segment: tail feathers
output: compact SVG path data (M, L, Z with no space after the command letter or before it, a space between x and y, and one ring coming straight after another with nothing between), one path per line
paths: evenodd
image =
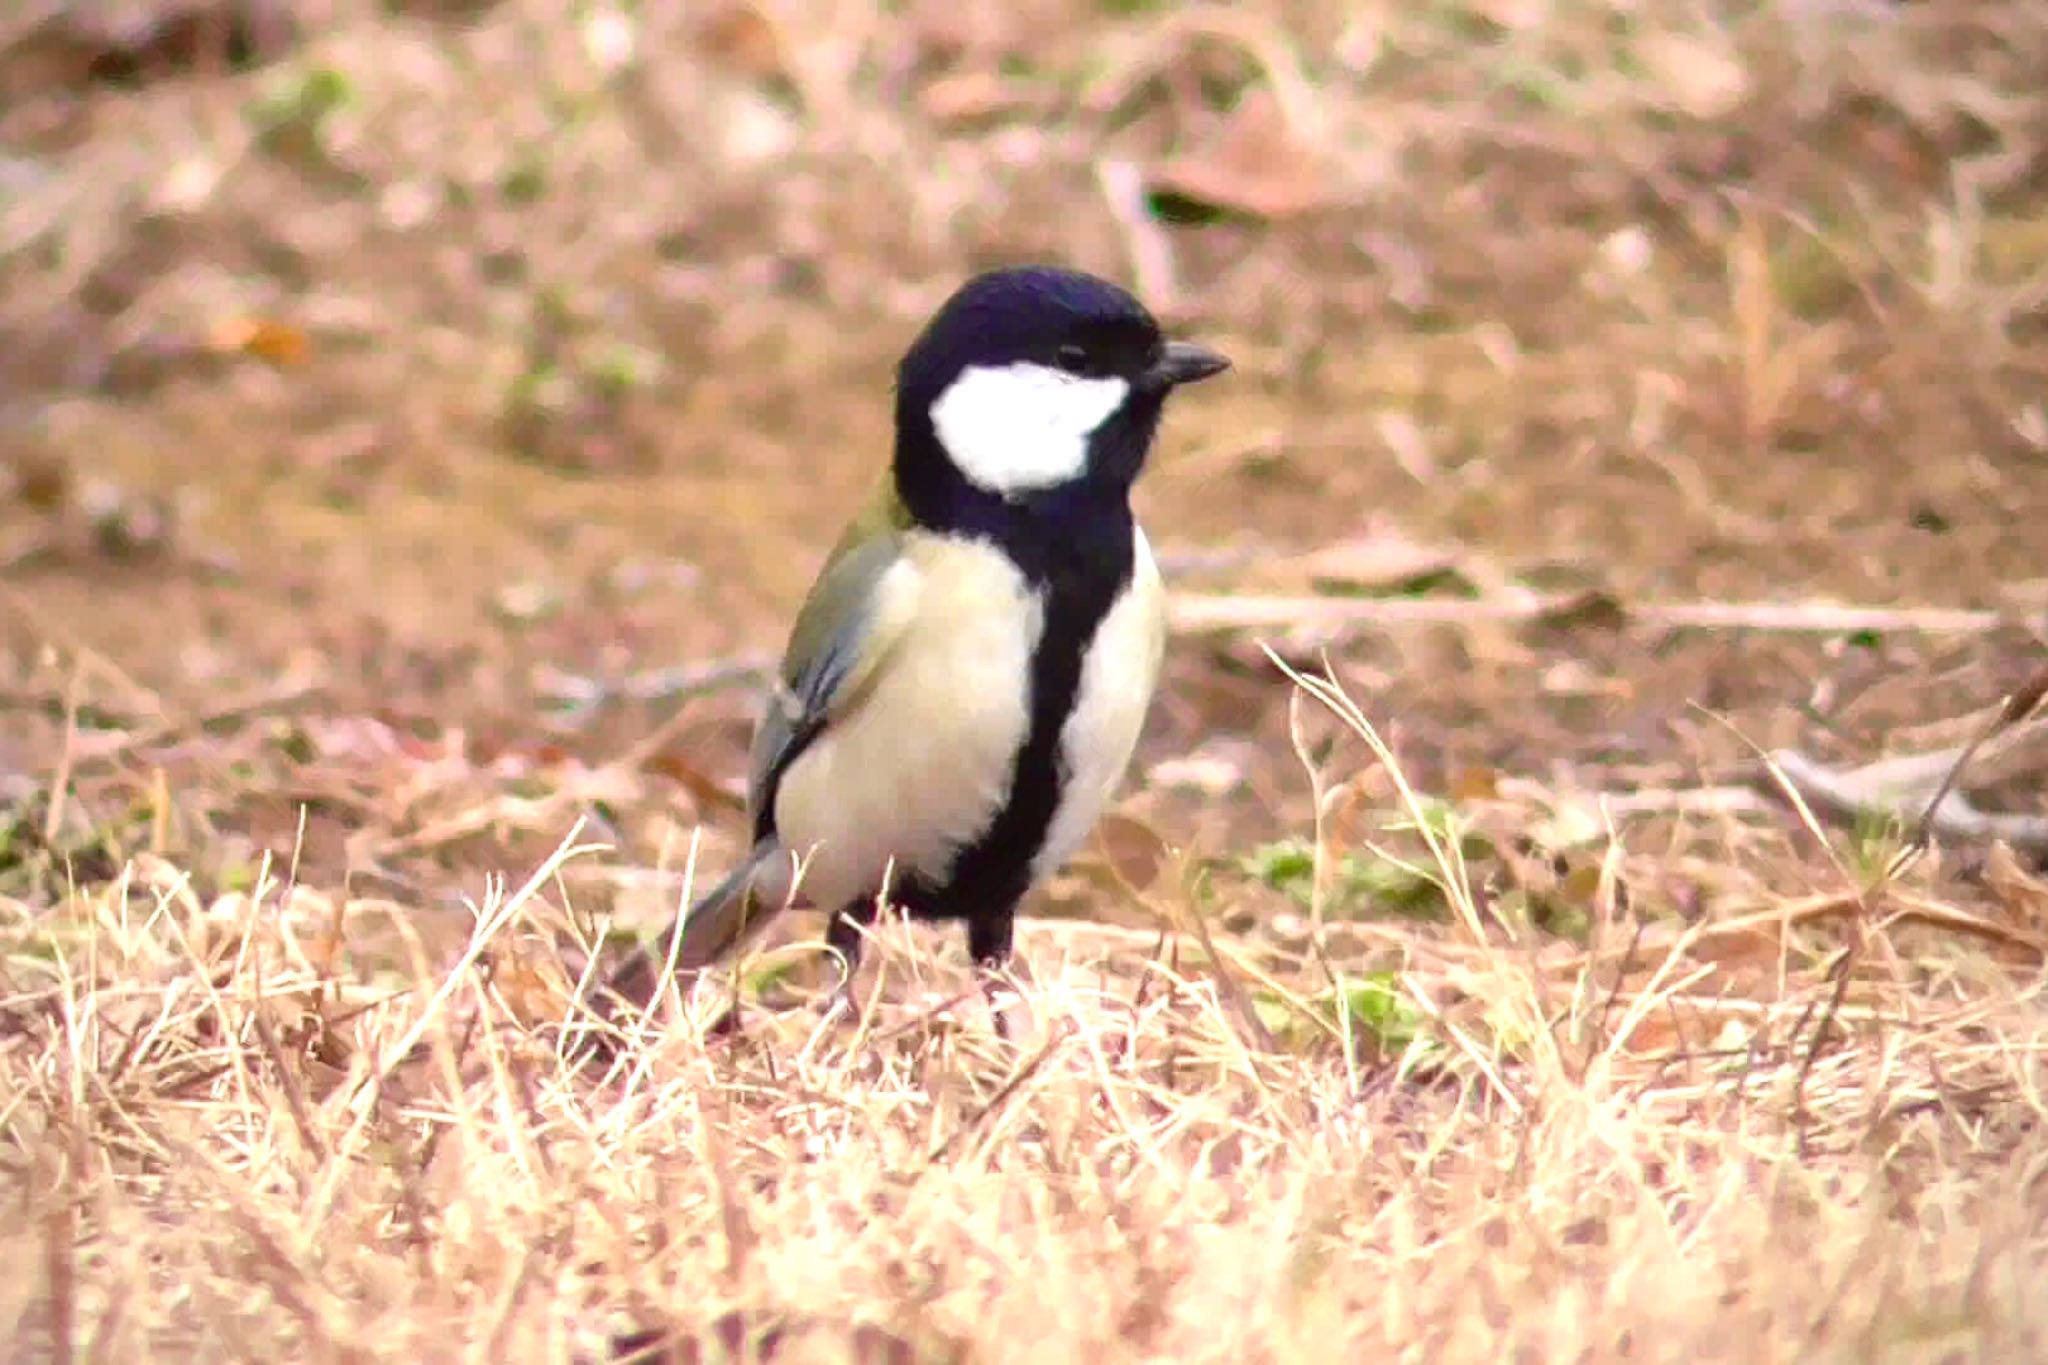
M678 977L686 986L693 975L732 952L761 929L781 908L781 896L770 897L754 884L761 868L782 853L773 840L757 844L740 866L689 908L655 943L634 954L613 973L606 984L613 993L639 1008L651 1003L672 955Z

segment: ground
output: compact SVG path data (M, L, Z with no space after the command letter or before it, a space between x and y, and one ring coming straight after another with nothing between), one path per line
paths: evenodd
M2042 966L2048 942L2039 767L1985 768L1972 799L2017 823L1904 858L1912 815L1799 805L1765 756L1835 770L1960 742L2042 669L2048 503L2048 16L2019 5L1524 3L709 3L145 0L101 10L35 2L0 23L0 1144L14 1195L0 1328L27 1358L1137 1360L2025 1360L2048 1356ZM646 932L732 855L754 682L847 508L881 471L894 357L964 272L1035 257L1121 278L1237 368L1177 399L1140 497L1181 625L1131 783L1096 846L1035 900L1021 933L1031 1025L1014 1049L994 1035L951 935L885 925L859 1025L821 1021L814 923L788 931L628 1050L629 1075L576 1074L556 1036L598 934ZM737 1037L702 1032L732 985L749 1001Z

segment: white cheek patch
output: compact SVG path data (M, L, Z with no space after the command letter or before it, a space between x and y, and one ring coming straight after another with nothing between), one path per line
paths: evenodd
M1037 363L1022 362L1000 367L969 366L930 408L934 430L950 457L969 481L989 492L1011 497L1077 479L1087 471L1089 437L1122 406L1130 388L1123 378L1075 376Z

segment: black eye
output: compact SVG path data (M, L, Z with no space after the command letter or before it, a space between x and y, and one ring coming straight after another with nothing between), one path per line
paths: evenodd
M1059 347L1055 355L1056 362L1061 369L1071 374L1081 374L1087 371L1089 364L1088 352L1082 346L1069 343Z

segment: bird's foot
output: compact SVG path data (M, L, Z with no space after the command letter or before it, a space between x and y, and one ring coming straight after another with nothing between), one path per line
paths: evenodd
M824 1022L828 1027L858 1023L863 1014L862 1002L853 987L851 973L844 976L829 998L824 1015Z
M1027 997L1020 983L1008 974L998 975L995 971L984 969L981 979L982 992L989 1008L997 1034L1007 1042L1017 1045L1034 1021Z

